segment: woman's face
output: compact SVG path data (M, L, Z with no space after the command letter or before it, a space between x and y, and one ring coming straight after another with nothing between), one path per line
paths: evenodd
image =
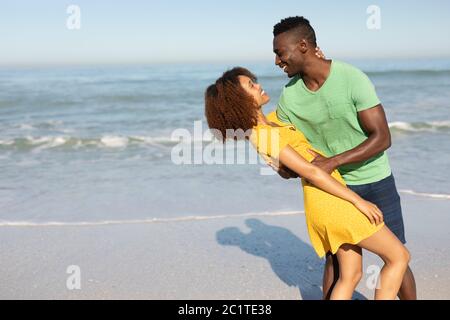
M238 78L242 87L249 95L253 97L259 108L260 107L264 105L270 101L270 98L265 92L262 88L260 84L253 82L252 79L246 76L239 76Z

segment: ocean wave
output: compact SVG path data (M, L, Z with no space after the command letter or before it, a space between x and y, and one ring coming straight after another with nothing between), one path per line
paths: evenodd
M441 194L427 193L417 192L412 190L404 189L400 189L399 192L405 194L413 195L414 196L431 198L438 199L443 199L450 200L450 195L448 194Z
M362 71L366 73L369 77L374 76L392 76L396 75L412 77L437 76L450 76L450 69L444 69L441 70L437 69L404 69L394 68L383 70L379 70L367 68L361 68ZM258 75L258 79L262 84L264 81L268 81L275 80L284 81L287 79L284 73L264 73Z
M59 120L50 120L46 121L37 123L20 123L14 126L14 127L19 129L21 130L25 130L46 129L55 129L60 127L65 124L64 123L63 121Z
M132 224L141 224L162 223L179 222L192 221L213 220L229 218L261 217L274 216L283 216L304 214L304 211L279 211L277 212L263 212L249 213L230 215L200 216L172 217L174 218L153 218L141 219L119 220L86 221L78 222L61 222L56 221L44 222L22 221L0 221L0 227L59 227L63 226L70 227L95 226L117 225Z
M6 139L0 139L0 149L5 149L23 151L38 149L37 150L61 148L71 149L90 148L104 148L117 149L126 148L132 146L150 146L168 149L180 143L211 143L214 137L209 133L198 136L195 136L186 129L184 129L181 135L154 136L134 135L129 136L117 135L104 135L96 137L79 137L67 135L43 136L35 136L27 135L23 137L19 137ZM427 132L431 133L446 132L450 132L450 119L443 121L415 122L406 122L398 121L389 123L389 127L393 133L406 133ZM31 133L32 126L27 124L21 124L20 127L27 133ZM66 133L73 133L69 129ZM231 147L232 142L226 146Z
M419 77L422 76L450 76L450 70L446 69L409 69L411 70L403 69L398 69L378 70L362 70L369 76L380 75L384 75L388 76L393 75L402 75Z
M29 134L33 132L37 132L38 130L51 131L57 133L71 134L76 131L71 128L64 127L64 122L60 120L49 120L44 122L34 123L21 123L15 124L10 127L13 129L17 129L21 131Z
M450 131L450 119L445 121L440 121L418 122L401 122L403 121L390 122L389 125L390 129L395 132L441 132Z
M103 136L88 138L60 135L62 136L28 136L23 137L6 139L0 139L0 149L23 151L38 150L61 148L69 149L92 148L121 149L133 146L151 146L169 150L172 147L181 143L201 143L206 142L210 143L212 140L208 137L197 137L189 140L167 136L137 136L103 135Z

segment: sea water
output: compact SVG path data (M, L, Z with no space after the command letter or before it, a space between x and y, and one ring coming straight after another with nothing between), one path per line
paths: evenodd
M204 90L224 71L238 63L219 64L185 64L134 66L62 67L17 69L9 68L0 69L0 220L2 224L96 223L146 221L165 221L258 213L294 212L303 210L300 180L284 180L276 175L261 175L264 164L176 164L173 160L172 150L181 144L171 136L179 128L192 133L199 120L203 130L207 129L204 114ZM400 193L450 201L450 60L405 61L349 61L366 72L375 85L386 112L392 135L392 147L387 151ZM268 112L274 109L283 86L289 78L269 61L262 63L239 63L256 74L260 83L273 100L263 109ZM246 147L227 144L226 148L238 152L248 152ZM191 147L202 148L210 142L201 137Z

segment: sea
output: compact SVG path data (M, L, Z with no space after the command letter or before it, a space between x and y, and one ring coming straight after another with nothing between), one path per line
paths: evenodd
M0 226L71 225L160 222L181 220L218 218L239 215L281 215L303 211L303 200L299 179L285 180L269 172L263 161L223 163L194 159L194 153L200 154L215 142L208 136L204 113L204 90L227 69L239 65L251 69L272 100L264 109L267 113L274 110L282 89L289 79L273 62L206 63L112 66L35 67L23 68L3 67L0 71ZM387 152L400 194L436 201L450 201L450 59L347 60L341 59L362 69L372 80L385 109L392 136L392 146ZM228 142L223 148L236 155L255 151L245 143ZM178 162L181 153L192 161Z

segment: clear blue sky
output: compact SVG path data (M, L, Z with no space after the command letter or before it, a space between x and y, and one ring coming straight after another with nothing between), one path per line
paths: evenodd
M328 56L343 58L411 58L450 57L450 0L413 1L401 0L363 0L333 1L329 0L313 1L290 0L280 1L227 0L219 1L193 0L189 1L179 0L118 0L114 1L98 0L43 0L39 1L21 0L1 0L0 5L0 65L84 64L109 63L209 62L214 61L260 61L273 59L272 48L272 27L282 18L295 15L302 15L309 19L316 31L319 44ZM81 30L70 31L66 28L67 6L76 3L81 9ZM365 11L371 3L381 7L381 31L367 30L366 23L369 16Z

